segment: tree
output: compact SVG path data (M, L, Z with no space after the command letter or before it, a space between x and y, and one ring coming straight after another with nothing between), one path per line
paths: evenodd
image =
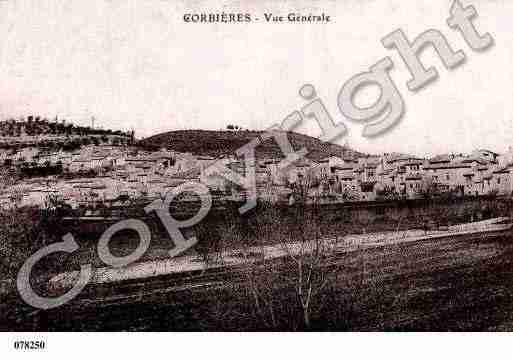
M204 270L207 270L210 265L218 262L222 262L222 253L223 249L221 245L221 235L219 229L215 223L204 220L195 227L194 234L197 238L198 242L194 248L200 256L205 265Z
M312 315L320 310L324 292L336 278L337 272L329 263L337 248L342 234L333 239L326 239L322 232L320 207L317 198L307 205L306 196L302 195L292 209L292 223L284 223L283 216L276 207L268 203L263 204L259 208L255 226L257 241L251 246L244 235L240 240L244 245L240 253L244 263L243 278L255 317L268 329L275 329L282 327L297 329L303 328L308 330L312 328ZM307 193L309 188L304 181L302 185L303 193ZM301 322L296 321L298 309L300 313ZM272 248L269 243L277 243ZM293 296L288 295L292 290Z
M395 190L395 188L389 185L385 185L378 183L377 183L375 187L376 195L376 199L381 200L394 200L399 199L399 195Z
M425 199L429 199L438 194L440 194L440 192L438 188L436 183L432 177L433 176L427 176L427 175L422 177L421 185L420 190L420 195Z
M342 234L341 232L335 239L327 239L323 236L320 221L319 204L316 199L309 211L305 211L304 203L300 203L295 223L296 230L293 237L294 242L284 242L284 246L286 250L288 267L295 275L295 289L302 312L303 323L306 329L311 329L311 316L313 311L320 306L319 298L329 283L336 278L336 270L329 266L330 259L334 254L338 246L338 242Z

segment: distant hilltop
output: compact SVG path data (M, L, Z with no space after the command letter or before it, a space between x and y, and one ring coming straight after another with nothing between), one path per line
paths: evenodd
M252 140L264 134L264 131L251 131L247 130L231 131L185 130L167 132L151 136L138 142L138 145L149 150L155 150L161 148L165 148L179 152L216 157L227 155L234 154L236 150L247 144ZM367 155L356 151L344 146L323 142L316 138L293 132L288 132L287 135L290 142L296 151L305 146L308 150L307 158L315 160L331 156L337 156L343 158L351 158L366 157ZM274 138L270 138L265 141L256 147L256 156L258 159L267 158L283 158L283 154Z
M104 129L94 127L94 118L92 121L92 126L79 126L65 120L56 119L50 120L36 116L28 116L27 118L15 119L11 119L0 121L0 147L25 146L38 145L45 146L49 144L56 145L60 144L65 147L71 142L78 144L100 143L121 144L127 144L133 141L133 131L126 132L118 130Z

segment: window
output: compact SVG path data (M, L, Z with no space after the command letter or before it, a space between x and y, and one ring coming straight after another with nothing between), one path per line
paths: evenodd
M449 180L450 180L450 175L448 174L446 174L446 179Z
M497 184L500 184L500 178L501 177L497 178Z

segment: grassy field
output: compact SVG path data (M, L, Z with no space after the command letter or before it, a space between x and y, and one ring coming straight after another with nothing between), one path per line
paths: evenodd
M310 327L305 327L295 288L297 274L287 261L272 263L270 270L258 271L252 279L265 286L258 289L262 305L256 308L246 268L219 269L182 275L172 275L114 285L106 285L91 287L65 306L48 311L37 311L20 305L4 313L0 326L2 330L160 330L169 331L210 330L249 331L272 330L348 330L411 331L510 330L513 310L513 237L510 233L473 235L429 240L363 249L349 253L334 253L323 264L333 275L329 283L312 305Z

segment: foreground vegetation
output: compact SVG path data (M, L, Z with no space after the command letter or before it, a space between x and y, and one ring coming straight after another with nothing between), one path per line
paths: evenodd
M349 233L422 227L426 223L438 217L453 223L471 218L484 204L463 206L457 213L434 203L429 211L412 210L407 217L381 215L369 218L318 206L301 205L284 208L261 205L248 215L240 217L234 207L215 212L193 230L200 242L194 249L200 261L206 264L205 270L113 284L91 285L77 298L65 306L49 311L36 311L13 298L2 303L2 321L6 329L16 327L22 330L145 330L264 330L445 329L478 328L485 325L500 325L511 312L505 309L505 304L512 302L511 280L506 277L513 272L513 243L509 234L446 239L389 245L377 248L363 247L351 253L338 252L334 244L324 239ZM14 280L23 262L38 249L60 239L59 232L64 230L58 209L39 210L19 207L1 215L1 278ZM91 263L95 266L102 266L94 251L97 238L82 238L77 234L81 249L77 255L50 256L37 267L34 275L44 278L62 271L77 269L80 263ZM236 248L247 264L243 266L210 270L208 264L223 261L222 252ZM114 255L127 255L137 246L138 240L136 236L123 233L112 243ZM164 258L171 242L166 238L157 236L152 242L152 247L140 261ZM266 258L260 246L280 243L288 255L279 259ZM509 202L486 206L489 216L509 215ZM461 316L461 320L454 323L439 322L436 318ZM487 314L486 318L473 314L475 309ZM153 233L164 232L151 223ZM70 315L82 320L69 322ZM496 316L493 322L487 319L491 315Z
M91 287L79 297L65 306L47 311L37 311L20 305L15 312L3 310L2 330L90 330L119 331L130 330L187 331L338 330L367 330L394 331L415 330L448 331L511 330L513 301L513 238L508 234L432 240L373 248L364 248L349 254L334 254L326 264L331 271L331 279L311 306L309 322L307 326L297 289L298 270L292 262L275 262L265 264L266 270L258 270L256 266L214 272L192 273L185 276L172 275L137 281Z

